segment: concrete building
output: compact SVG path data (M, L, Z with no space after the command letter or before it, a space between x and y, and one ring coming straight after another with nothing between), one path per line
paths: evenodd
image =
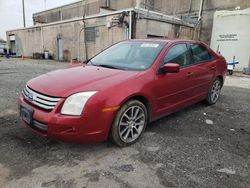
M78 59L83 60L92 56L101 50L112 44L121 40L133 38L162 37L200 39L210 44L212 29L214 11L223 9L231 10L239 6L242 8L250 7L250 0L223 0L219 1L215 0L128 0L83 0L77 2L41 12L35 13L33 17L34 26L27 28L18 29L7 32L8 46L13 53L18 55L31 56L35 53L41 53L48 52L56 59L61 60Z
M140 8L140 1L130 0L126 1L120 0L111 0L107 1L97 0L86 0L38 13L33 15L34 22L34 26L30 27L13 30L7 32L8 45L13 53L19 56L31 56L35 53L43 53L48 52L54 59L61 60L66 60L75 59L84 60L91 57L102 50L114 43L122 40L134 38L160 37L179 38L192 38L196 36L194 25L183 21L179 18Z
M208 44L210 44L212 32L213 22L214 15L215 11L224 10L235 10L235 8L239 9L245 9L250 7L250 0L142 0L141 3L141 7L147 9L163 13L163 14L179 16L184 20L194 23L196 23L198 28L200 28L200 36L197 37ZM197 21L201 12L201 18L199 22Z
M186 21L196 24L199 29L200 27L200 39L210 44L211 37L212 33L213 19L215 11L224 10L233 10L236 8L245 9L250 7L250 0L233 0L235 1L227 0L189 0L125 0L94 0L95 4L88 5L91 1L84 1L74 3L69 6L64 6L54 9L53 13L57 15L57 21L65 19L84 15L84 12L86 15L99 13L99 7L108 8L112 10L116 10L133 7L138 7L142 8L147 9L169 15L179 16ZM51 19L51 15L46 14L49 13L45 11L40 13L34 14L33 20L36 25L38 17L49 16ZM84 3L87 4L86 8L78 8ZM201 12L201 19L199 23L197 21Z
M3 55L4 54L6 49L7 49L7 42L0 38L0 55Z

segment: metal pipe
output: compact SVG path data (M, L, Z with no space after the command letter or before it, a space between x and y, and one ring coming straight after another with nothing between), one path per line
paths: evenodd
M62 9L61 7L59 11L60 15L60 20L62 21L63 20L63 16Z
M132 39L132 11L130 11L129 16L129 39Z
M204 0L201 0L199 14L198 21L201 20L202 16L203 8Z
M110 8L110 0L106 0L106 7L109 8Z
M202 17L203 8L204 0L201 0L199 13L198 20L198 21L196 25L195 30L199 25L199 28L198 37L196 37L200 40L201 31Z
M86 24L84 20L83 19L84 27L84 40L85 54L85 59L88 60L88 49L86 41Z
M43 27L41 27L41 39L42 49L42 53L43 53L45 49L44 46L44 40Z
M24 0L22 0L22 4L23 12L23 26L26 27L25 14L25 5Z
M192 0L190 0L190 5L189 9L188 14L189 15L192 9Z
M81 29L79 33L79 37L78 42L79 40L78 49L78 59L76 60L80 61L80 53L81 39L81 34L82 32L85 28L85 23L84 25Z
M126 27L126 40L130 39L129 38L129 29L130 28Z

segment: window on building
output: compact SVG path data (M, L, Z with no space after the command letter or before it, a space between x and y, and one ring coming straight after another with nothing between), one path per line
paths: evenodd
M193 63L197 63L210 60L212 59L212 57L208 50L203 46L198 44L192 44L190 45L191 51L191 52L193 56L195 62Z
M180 65L181 66L186 66L190 64L190 54L186 44L178 44L174 46L169 50L164 58L164 64L169 63L175 63Z
M95 42L96 40L96 28L94 27L87 27L89 28L85 28L85 38L86 42Z

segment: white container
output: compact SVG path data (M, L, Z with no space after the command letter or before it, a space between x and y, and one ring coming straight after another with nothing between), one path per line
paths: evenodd
M234 67L236 71L242 71L244 67L248 67L250 59L250 9L244 9L246 10L223 11L216 11L214 15L213 28L211 42L211 48L215 51L220 52L226 59L228 63L233 62L233 58L235 55L235 61L240 63Z
M45 51L44 54L45 59L49 59L49 52L47 51Z

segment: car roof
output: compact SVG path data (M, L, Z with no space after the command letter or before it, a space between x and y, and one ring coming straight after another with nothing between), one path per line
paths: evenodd
M127 41L136 42L155 42L165 44L169 43L184 42L193 42L197 43L197 42L201 43L201 41L198 41L186 39L178 39L162 38L148 38L144 39L131 39Z

